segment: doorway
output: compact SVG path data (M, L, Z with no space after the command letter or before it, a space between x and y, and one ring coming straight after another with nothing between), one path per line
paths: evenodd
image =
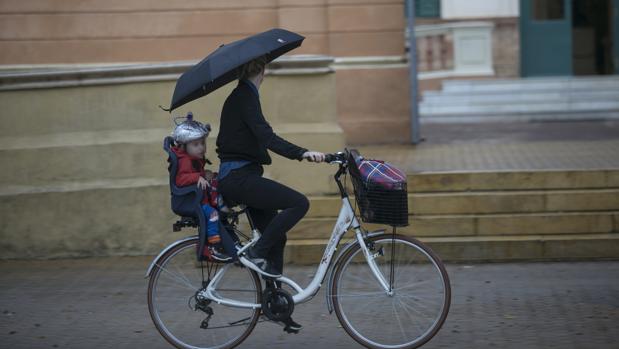
M613 59L613 8L611 0L573 0L572 5L572 53L573 75L598 75L613 74L615 70Z
M603 75L608 74L619 74L619 0L520 0L521 72L522 77L537 76Z
M572 16L571 9L571 0L521 0L520 5L521 63L521 73L523 77L542 76L559 76L572 75L572 53L571 22Z

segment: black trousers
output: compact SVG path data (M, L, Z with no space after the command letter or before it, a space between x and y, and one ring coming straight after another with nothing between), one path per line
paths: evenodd
M244 204L248 207L249 213L256 227L263 234L254 247L254 251L258 256L268 259L275 271L283 272L284 252L286 241L286 234L307 212L309 208L309 201L306 196L299 192L275 181L262 177L263 167L255 162L232 171L221 180L218 185L219 191L227 201L231 201L237 204Z

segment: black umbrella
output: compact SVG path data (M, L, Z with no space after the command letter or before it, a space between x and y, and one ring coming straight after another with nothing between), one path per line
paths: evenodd
M171 111L187 103L203 96L238 78L238 68L244 64L265 54L268 62L295 48L300 46L305 37L285 29L275 28L228 44L223 44L200 62L181 75L177 81L170 106L166 111Z

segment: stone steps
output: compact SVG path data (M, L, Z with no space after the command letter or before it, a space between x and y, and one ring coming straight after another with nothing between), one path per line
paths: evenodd
M485 104L449 103L438 102L432 105L423 103L420 107L420 112L423 116L430 115L442 116L469 115L488 115L490 116L503 114L526 115L535 115L555 113L589 113L619 110L619 100L598 99L596 100L577 100L567 98L560 100L550 100L534 102L525 100L508 103L500 101L495 104Z
M96 84L90 83L86 86L74 86L58 88L8 90L0 92L0 105L4 106L3 114L7 117L0 117L0 137L47 135L78 132L119 131L172 128L172 116L184 116L187 111L193 111L196 119L214 126L218 125L222 106L225 100L237 83L231 83L208 95L208 99L186 105L176 110L171 114L161 110L158 105L168 106L175 84L175 78L166 80L144 81L117 84L107 81L101 81ZM319 74L317 75L304 75L303 84L293 82L294 78L285 76L273 76L261 87L261 98L264 113L275 129L280 124L329 123L336 123L335 96L330 88L334 86L335 78L334 74ZM308 96L308 98L297 98L297 96Z
M475 80L448 80L443 82L443 87L446 92L460 92L464 93L481 92L530 91L530 90L545 91L550 89L571 90L609 89L615 89L619 88L619 77L610 75L611 76L600 76L542 77L518 79Z
M505 213L565 212L574 211L598 211L619 210L619 188L611 189L559 190L494 191L465 192L447 193L409 193L408 198L409 214L472 214ZM313 196L308 217L336 217L341 205L340 198L336 196Z
M232 82L205 97L187 104L169 113L160 109L158 105L168 106L178 75L194 64L188 62L180 64L114 66L66 66L38 72L26 71L0 74L0 105L4 106L0 119L0 163L4 170L0 176L0 258L46 258L84 256L154 254L176 239L196 233L195 228L172 234L172 225L177 219L170 209L166 155L162 149L163 138L173 130L173 118L192 111L197 120L211 124L212 134L208 141L208 157L214 162L210 169L217 169L218 161L214 151L222 105L236 84ZM329 66L332 58L308 57L280 61L267 72L270 76L260 89L263 111L275 132L287 140L310 149L326 152L342 151L345 145L344 134L337 121L336 80ZM309 195L334 194L336 186L332 179L337 167L289 160L273 153L273 166L265 167L265 175Z
M76 132L42 135L0 137L0 163L10 165L12 171L6 171L0 178L0 188L4 185L38 185L45 186L50 183L90 181L94 178L103 180L142 177L167 177L167 157L162 148L163 138L171 133L169 128L156 128L150 129ZM304 180L307 184L305 191L311 194L329 192L336 189L331 177L336 168L324 164L317 166L313 164L293 162L273 154L273 162L279 165L278 177L295 185L302 185ZM316 144L313 148L321 151L330 152L342 150L344 145L340 134L341 130L337 124L327 123L307 123L300 125L283 124L274 126L277 132L287 139L298 144ZM219 163L215 149L215 137L208 137L207 142L207 155L214 164L208 168L216 171ZM216 136L218 130L215 126L212 130ZM267 174L272 169L266 168Z
M619 169L590 169L588 170L521 170L446 172L418 172L408 175L408 192L434 192L479 191L497 191L563 189L619 188Z
M619 255L619 234L614 233L606 234L584 234L508 236L436 237L424 237L419 239L433 249L444 262L467 262L528 261L570 260L617 259ZM326 240L293 240L288 242L285 255L288 262L300 264L317 264L322 257Z
M176 218L170 209L169 190L166 183L153 179L129 179L125 180L97 180L63 185L4 187L0 197L0 258L42 258L77 257L111 255L126 255L155 254L167 244L185 235L196 234L188 230L181 233L173 233L171 227Z
M478 236L498 236L511 235L515 236L594 233L608 233L619 232L619 210L614 211L594 212L567 212L539 213L460 215L410 215L409 220L409 226L397 228L398 232L407 236L420 237ZM288 234L288 238L293 240L306 239L329 239L336 221L336 217L328 217L318 218L306 217L293 228ZM386 227L381 225L362 223L364 228L370 231Z
M614 120L619 119L619 112L615 111L594 111L590 110L576 111L563 110L557 112L553 111L549 112L544 112L528 111L524 113L505 114L507 113L493 114L494 113L482 114L477 113L468 115L456 114L438 114L430 116L430 114L422 115L421 122L426 123L446 124L447 123L482 123L486 122L491 123L514 122L553 122L557 121Z
M408 201L413 214L465 214L488 213L554 212L571 211L588 211L615 210L619 209L619 189L590 189L588 190L561 190L529 191L497 192L443 193L412 194Z
M414 173L409 175L409 199L410 225L397 229L400 233L425 240L449 261L480 261L484 260L602 258L619 257L619 188L617 184L619 169L583 171L547 171ZM42 185L0 185L0 223L0 249L3 258L55 257L101 255L155 254L168 243L183 236L195 234L194 229L172 234L171 225L177 218L169 209L169 191L166 177L144 177L52 182ZM336 195L310 195L311 204L309 214L289 232L288 258L297 263L314 262L320 258L325 241L331 234L342 200ZM385 227L377 225L363 224L368 231Z
M616 89L602 90L576 90L564 91L550 90L528 91L517 94L508 93L495 93L491 94L485 93L460 93L441 91L425 91L423 94L423 101L429 105L439 104L452 105L490 105L515 102L540 103L551 101L564 102L568 102L574 99L585 99L591 101L605 101L611 99L619 99L619 85Z
M46 157L41 157L33 148L31 156L11 157L13 151L25 151L30 149L0 149L0 158L4 163L11 164L12 171L4 176L11 176L12 181L0 180L0 196L5 190L31 192L42 192L61 187L79 188L83 185L89 187L93 179L88 173L97 174L96 180L113 182L130 179L129 172L122 172L124 168L132 169L136 172L152 175L134 178L138 183L143 179L149 181L154 178L161 183L167 183L167 173L165 167L165 156L155 143L146 143L142 145L137 144L120 144L112 153L116 160L123 159L122 163L127 164L138 155L148 156L149 160L147 164L134 161L130 166L119 166L111 170L104 161L97 162L89 168L90 163L81 163L86 159L79 159L62 168L52 169L47 165L62 163L60 156L72 151L69 147L57 149L60 153L57 158L53 147L46 149ZM472 172L433 172L408 174L408 193L413 194L472 192L499 192L506 193L525 190L536 191L551 189L559 192L563 189L596 189L619 188L619 169L601 169L597 170L545 170ZM339 198L333 195L336 191L334 184L331 190L322 189L331 195L316 196L314 200L325 200L339 204ZM326 172L331 183L334 167L325 165L320 167L311 167L312 171ZM84 147L93 155L102 150L95 145ZM87 175L73 173L78 169ZM44 182L38 183L36 178L44 178Z
M427 243L446 261L467 262L526 260L573 260L597 258L619 258L619 170L615 169L582 170L459 172L413 173L408 175L409 199L409 226L397 228L399 233L419 239ZM336 219L335 214L340 206L339 197L313 197L309 215L289 232L287 259L297 263L314 263L320 259ZM373 224L363 224L364 229L373 230L386 227Z
M419 108L422 120L430 122L464 122L487 121L528 121L590 119L619 119L619 78L612 76L610 77L580 77L534 78L506 80L444 81L442 91L431 91L425 94Z

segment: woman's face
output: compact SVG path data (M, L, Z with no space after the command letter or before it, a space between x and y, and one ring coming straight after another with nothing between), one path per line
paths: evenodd
M206 149L205 138L199 138L201 139L193 140L191 141L186 144L186 152L190 155L196 157L201 157L205 155Z
M256 81L258 86L260 86L264 79L265 69L262 69L261 73L258 74L257 81Z

